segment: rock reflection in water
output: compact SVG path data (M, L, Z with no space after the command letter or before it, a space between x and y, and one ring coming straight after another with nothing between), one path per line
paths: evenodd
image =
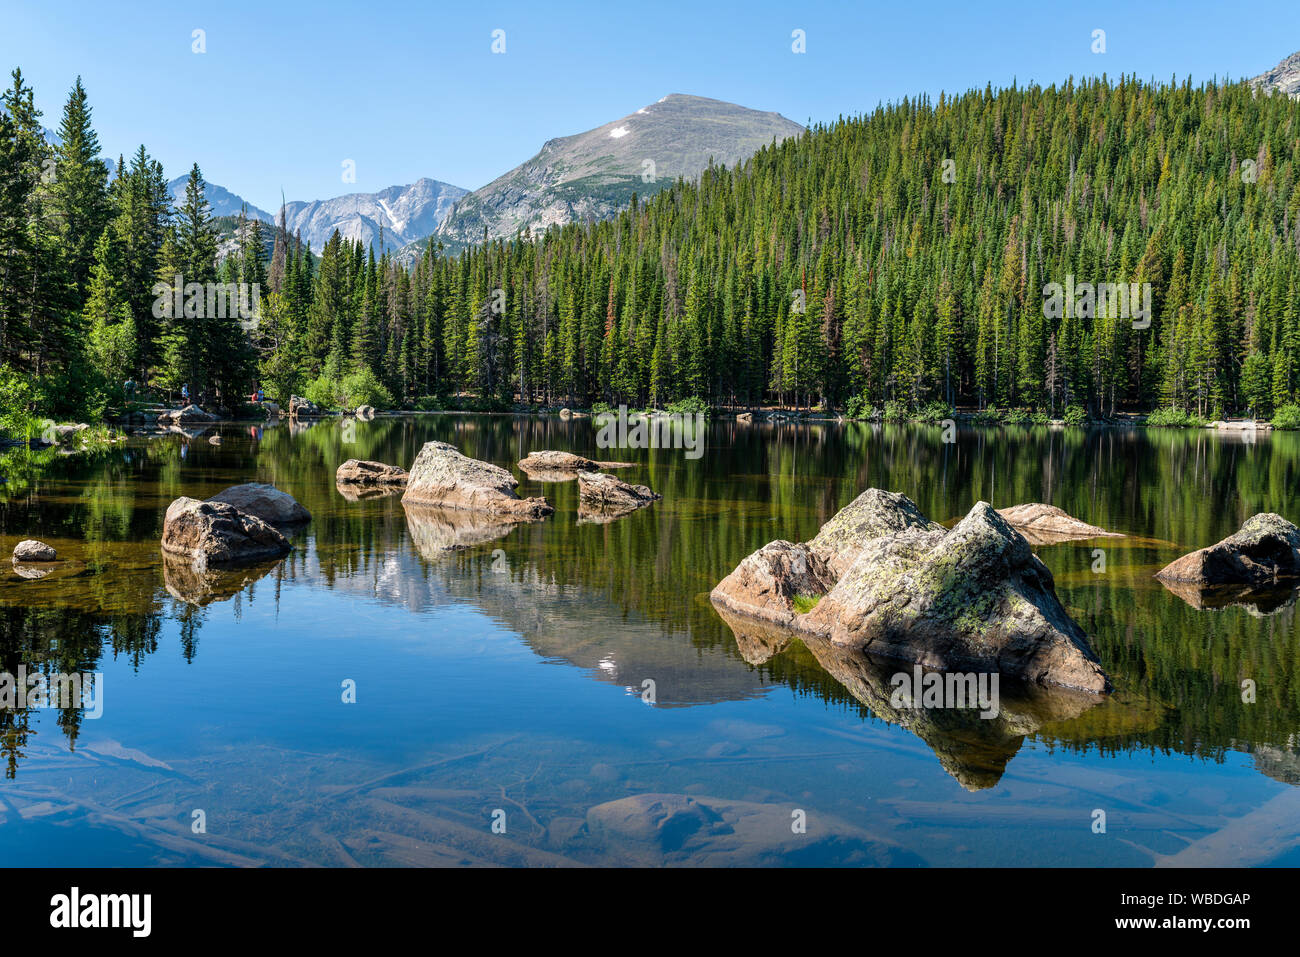
M1300 587L1293 583L1271 585L1262 587L1245 585L1228 585L1206 586L1193 583L1160 580L1165 588L1198 611L1211 611L1237 607L1242 608L1253 617L1268 617L1295 606Z
M351 483L336 483L336 489L343 498L353 502L384 498L395 495L399 496L404 490L403 486L397 485L363 485Z
M910 730L933 750L943 768L967 790L976 791L995 786L1026 738L1048 724L1073 719L1103 701L1096 696L1057 687L1048 688L1000 679L997 715L983 718L978 707L910 708L893 706L892 699L896 686L891 680L898 672L913 673L914 664L879 659L808 636L794 634L779 627L739 617L719 608L718 613L733 631L743 656L752 664L760 664L784 650L796 636L811 653L819 665L877 717Z
M502 538L518 524L500 516L462 510L440 508L436 506L404 504L408 530L413 544L422 557L428 560L435 560L447 552L467 548Z
M170 595L184 602L201 607L216 602L228 600L284 563L282 559L236 568L216 568L206 567L183 558L164 553L163 568L164 586Z

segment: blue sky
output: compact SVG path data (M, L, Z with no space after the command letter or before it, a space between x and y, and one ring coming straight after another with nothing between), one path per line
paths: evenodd
M105 152L129 154L142 141L172 178L198 160L206 177L268 210L278 206L281 187L288 199L314 199L405 184L425 175L473 190L531 156L547 138L576 133L620 117L673 92L715 97L805 122L851 115L903 96L1101 74L1136 73L1143 78L1252 76L1300 49L1300 3L1266 0L1244 5L1210 2L1061 4L1049 2L804 3L757 0L741 3L362 3L235 0L123 4L6 0L0 19L0 66L22 67L52 128L76 74L83 76ZM1091 52L1093 29L1106 30L1106 54ZM790 52L794 29L805 30L807 53ZM506 54L491 53L494 29L505 30ZM192 53L194 29L206 31L206 54ZM343 160L356 163L356 185L342 182Z

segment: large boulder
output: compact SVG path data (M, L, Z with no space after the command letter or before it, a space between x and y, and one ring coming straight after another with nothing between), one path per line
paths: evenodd
M56 561L57 556L56 549L49 545L37 540L23 540L18 543L12 552L12 562L17 563L48 562Z
M183 496L173 501L166 512L161 545L163 551L205 564L218 565L241 564L278 557L290 551L290 544L283 534L270 524L225 502L199 500Z
M663 497L646 486L626 483L609 474L597 472L579 472L579 493L580 505L586 509L606 512L623 513L644 507Z
M218 416L207 412L197 405L189 404L180 409L165 411L157 417L157 424L167 426L199 425L218 421Z
M902 494L869 488L825 523L808 545L832 570L837 578L846 573L869 541L913 528L930 531L941 530L943 526L925 517L911 500Z
M838 645L946 670L992 670L1039 683L1103 693L1108 683L1082 631L1057 600L1051 571L1033 554L1029 544L989 504L980 501L951 531L910 529L871 541L851 568L808 614L805 627Z
M304 398L297 396L291 396L289 404L288 413L291 418L308 417L318 417L323 414L316 404Z
M406 489L402 498L403 503L482 512L495 515L507 516L523 521L541 519L555 510L543 497L520 499L515 491L518 481L506 469L467 457L449 443L434 441L423 446L410 469Z
M376 461L349 459L336 469L336 485L358 485L368 487L404 487L408 480L408 474L405 469Z
M1239 531L1215 544L1179 558L1159 571L1155 577L1166 582L1182 582L1200 585L1266 585L1280 580L1300 577L1300 528L1274 513L1261 513L1248 518Z
M363 420L372 420L375 415L375 410L372 406L366 405L360 405L355 411L356 418Z
M1057 600L1050 570L1033 554L1028 542L985 502L978 503L951 531L927 519L906 496L870 489L825 524L816 537L804 545L775 541L746 558L710 595L714 603L734 613L781 625L853 650L916 663L935 669L996 671L1014 678L1098 693L1108 690L1108 682L1082 631Z
M211 497L209 501L227 503L274 526L280 527L298 525L311 519L311 513L291 496L272 485L263 483L247 483L227 488Z
M553 471L572 472L597 471L603 468L618 468L631 467L634 463L598 461L567 452L546 450L531 453L517 463L520 469L528 473Z
M85 423L77 423L75 424L60 424L53 427L52 431L55 444L64 445L71 443L82 433L89 429L89 425Z
M779 540L770 543L748 556L714 589L711 597L715 603L741 615L780 625L790 625L801 612L799 608L801 597L809 604L819 599L833 588L838 577L821 557L805 545Z
M1124 536L1084 522L1056 507L1040 503L1028 503L998 510L998 514L1014 527L1033 545L1047 545L1072 540L1099 537L1120 537Z

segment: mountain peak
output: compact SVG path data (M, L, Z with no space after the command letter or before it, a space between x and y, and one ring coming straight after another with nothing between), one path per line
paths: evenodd
M1290 96L1295 97L1300 96L1300 52L1296 52L1285 58L1275 67L1251 80L1252 85L1267 92L1274 90L1280 90Z
M626 206L634 192L647 197L683 177L694 180L712 162L730 167L747 159L764 146L804 132L804 127L773 112L762 112L720 100L673 92L626 115L581 133L547 140L534 157L458 202L455 211L438 227L437 238L449 243L472 243L482 240L485 227L489 239L508 238L524 228L535 230L578 220L606 218Z

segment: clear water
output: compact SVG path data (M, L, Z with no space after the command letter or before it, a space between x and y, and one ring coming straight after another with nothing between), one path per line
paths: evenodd
M1300 861L1300 693L1293 594L1200 611L1150 577L1176 555L1221 539L1257 510L1299 518L1300 436L1225 437L1203 432L970 429L945 445L935 427L713 424L698 461L672 449L599 453L590 420L441 415L307 426L222 425L196 437L136 438L92 459L8 455L0 488L0 547L33 536L56 546L62 562L40 580L0 568L0 666L101 672L102 716L42 709L0 711L6 775L0 786L0 865L822 864L967 865L1295 864ZM708 603L708 591L747 554L771 539L805 540L864 487L903 491L936 520L954 521L980 498L999 506L1042 500L1128 537L1038 547L1064 604L1086 631L1118 690L1103 702L1004 692L1000 719L889 707L889 665L796 641L740 641ZM349 456L409 465L422 443L437 438L507 468L532 450L558 449L637 462L619 476L655 488L664 500L609 524L578 524L576 483L521 482L520 494L548 496L557 512L543 523L501 528L409 521L397 496L351 501L334 487L334 468ZM157 544L167 503L246 481L274 482L314 513L284 561L202 580L165 565ZM1255 681L1256 701L1243 702L1242 680Z

